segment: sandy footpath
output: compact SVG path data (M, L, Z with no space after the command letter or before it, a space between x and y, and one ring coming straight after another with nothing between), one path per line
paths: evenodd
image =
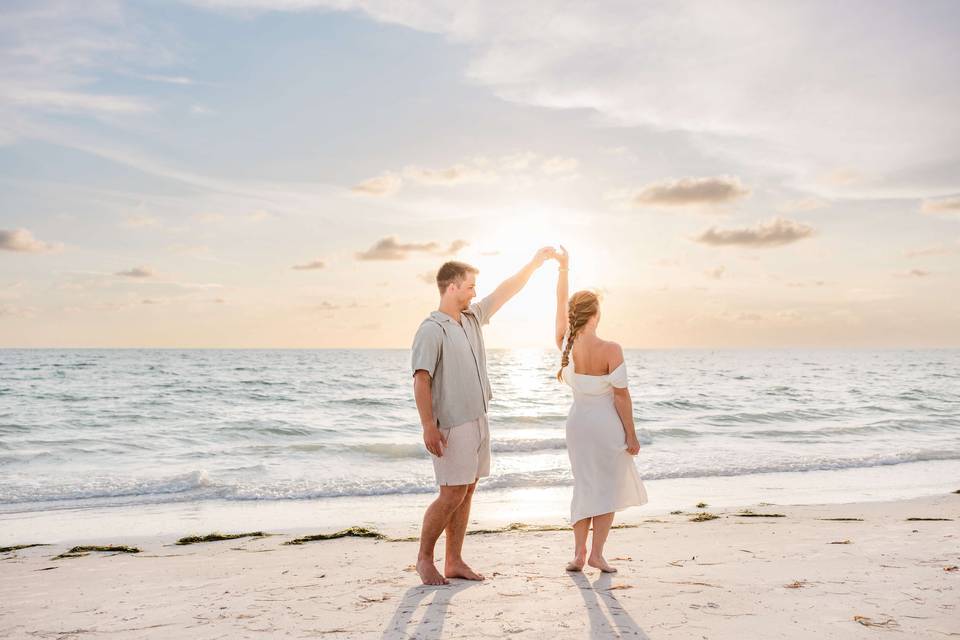
M416 542L349 538L286 545L293 533L177 546L174 540L126 541L119 537L101 544L137 544L140 553L103 553L53 559L70 545L41 546L0 553L0 638L223 638L274 637L317 638L684 638L877 638L893 632L904 638L960 638L960 495L950 494L907 501L815 506L756 505L751 512L784 516L742 517L739 510L704 509L720 517L698 522L690 521L697 510L639 520L639 526L612 531L607 556L621 571L612 577L593 570L571 575L562 570L570 552L570 532L525 530L471 535L467 540L465 558L489 577L484 583L457 581L447 587L422 587L412 569ZM947 518L951 520L911 520L907 518Z

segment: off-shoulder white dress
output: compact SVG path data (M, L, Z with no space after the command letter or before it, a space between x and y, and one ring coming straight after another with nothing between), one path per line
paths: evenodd
M570 519L571 523L594 516L622 510L628 507L642 505L648 501L646 492L633 458L626 450L626 436L613 400L613 387L624 388L628 385L626 366L624 362L610 373L605 375L578 374L574 370L573 356L571 352L570 362L563 372L563 379L573 390L573 401L566 424L566 444L574 478L574 485Z

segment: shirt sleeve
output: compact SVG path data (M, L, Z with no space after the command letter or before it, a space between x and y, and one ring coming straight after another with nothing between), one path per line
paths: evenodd
M485 297L479 301L471 304L469 308L476 317L481 325L488 324L492 313L493 301L492 294Z
M426 370L432 379L441 356L443 335L443 329L434 322L425 320L416 333L412 347L412 370L414 374L419 370Z
M628 385L628 379L625 361L609 374L609 381L611 385L617 388L626 388Z

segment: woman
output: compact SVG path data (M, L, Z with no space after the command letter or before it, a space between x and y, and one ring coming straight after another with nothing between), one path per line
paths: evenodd
M573 388L574 401L566 423L566 443L575 481L571 509L575 546L573 559L567 566L567 571L581 571L585 563L610 574L616 571L603 557L603 548L617 510L647 503L647 495L633 460L640 448L633 420L631 399L627 386L627 375L622 348L616 343L600 339L596 332L600 316L598 296L590 291L579 291L568 299L569 256L562 246L556 257L560 265L557 289L556 342L562 352L561 365L557 378ZM593 530L592 548L587 557L587 536L592 523Z

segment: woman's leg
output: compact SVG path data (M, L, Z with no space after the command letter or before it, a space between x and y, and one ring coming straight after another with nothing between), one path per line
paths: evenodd
M587 538L591 520L590 518L584 518L573 524L575 551L574 559L567 566L567 571L580 571L584 565L586 560L586 550Z
M609 573L616 572L616 569L610 566L603 557L603 552L604 546L614 519L614 512L593 517L593 534L591 551L588 561L589 565Z

